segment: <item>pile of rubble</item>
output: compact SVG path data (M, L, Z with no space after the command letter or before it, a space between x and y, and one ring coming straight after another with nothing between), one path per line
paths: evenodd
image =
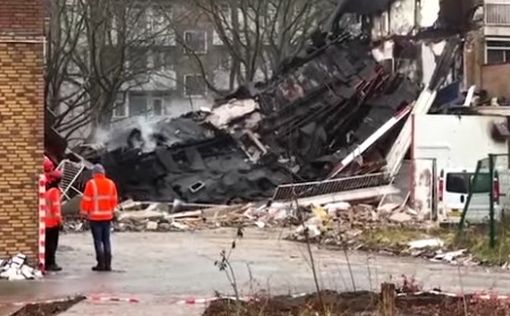
M27 263L27 258L24 254L19 254L9 259L5 260L0 260L0 279L5 279L10 281L23 280L29 280L42 278L42 272L29 266Z
M372 57L370 43L340 31L309 47L305 54L288 61L270 81L243 86L213 107L190 113L178 118L139 123L111 133L101 150L82 147L76 151L90 161L103 163L110 177L118 183L120 196L125 199L166 202L178 199L195 203L226 203L261 200L271 197L279 184L325 179L340 162L382 126L415 101L419 88L406 77L386 72ZM385 144L390 139L380 138L381 142L370 147L366 163L381 162L388 148ZM350 175L361 170L346 170ZM378 171L371 166L370 172Z
M301 217L305 219L301 225L287 239L299 241L306 241L305 231L308 235L308 238L314 242L319 242L326 245L333 245L354 247L358 249L363 246L356 244L360 241L356 238L361 235L364 231L383 228L398 228L404 223L408 229L414 227L418 229L424 226L423 218L419 218L415 211L407 207L403 207L396 204L390 204L379 207L368 204L358 204L354 205L344 202L328 204L321 206L309 206L306 213L301 212Z

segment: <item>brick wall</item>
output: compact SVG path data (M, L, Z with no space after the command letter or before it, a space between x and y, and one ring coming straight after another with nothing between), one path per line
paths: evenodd
M35 261L37 250L38 212L37 177L42 171L44 120L43 42L43 17L42 2L38 0L2 0L2 6L0 10L0 201L0 258L21 252L26 254Z

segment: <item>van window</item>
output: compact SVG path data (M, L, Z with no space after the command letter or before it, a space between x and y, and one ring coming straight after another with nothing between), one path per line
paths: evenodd
M446 183L446 190L447 192L456 193L460 193L465 194L469 193L469 175L465 173L449 173L447 174Z
M469 194L469 187L471 182L474 178L475 174L473 173L448 173L446 180L446 191L452 193ZM473 193L487 193L491 191L492 181L489 173L480 173L477 179L477 183L474 184L472 188Z

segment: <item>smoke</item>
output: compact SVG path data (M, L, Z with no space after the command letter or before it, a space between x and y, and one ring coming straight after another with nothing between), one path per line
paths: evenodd
M155 132L154 128L156 121L152 119L144 117L137 117L136 120L136 127L140 130L143 143L141 148L143 152L150 152L156 150L157 144L153 136Z
M125 133L126 130L132 131L137 130L140 132L140 137L133 142L136 148L140 148L144 152L150 152L156 149L157 145L155 138L153 136L156 131L155 126L158 120L153 118L139 117L135 117L118 123L109 130L100 128L96 129L93 140L97 144L99 144L110 150L127 145L128 139L130 134Z
M110 133L108 130L101 128L97 128L95 131L93 138L93 142L101 145L106 146L110 138Z

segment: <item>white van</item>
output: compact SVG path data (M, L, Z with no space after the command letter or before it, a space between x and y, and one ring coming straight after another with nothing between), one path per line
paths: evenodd
M459 222L469 195L470 187L476 173L463 170L456 170L442 169L438 181L438 202L440 217L443 222ZM473 223L478 223L487 222L490 217L490 205L489 201L492 185L494 194L493 194L495 217L498 221L501 217L500 194L500 187L498 174L495 172L494 179L490 179L490 173L479 173L476 185L471 188L473 192L466 217L466 221Z

